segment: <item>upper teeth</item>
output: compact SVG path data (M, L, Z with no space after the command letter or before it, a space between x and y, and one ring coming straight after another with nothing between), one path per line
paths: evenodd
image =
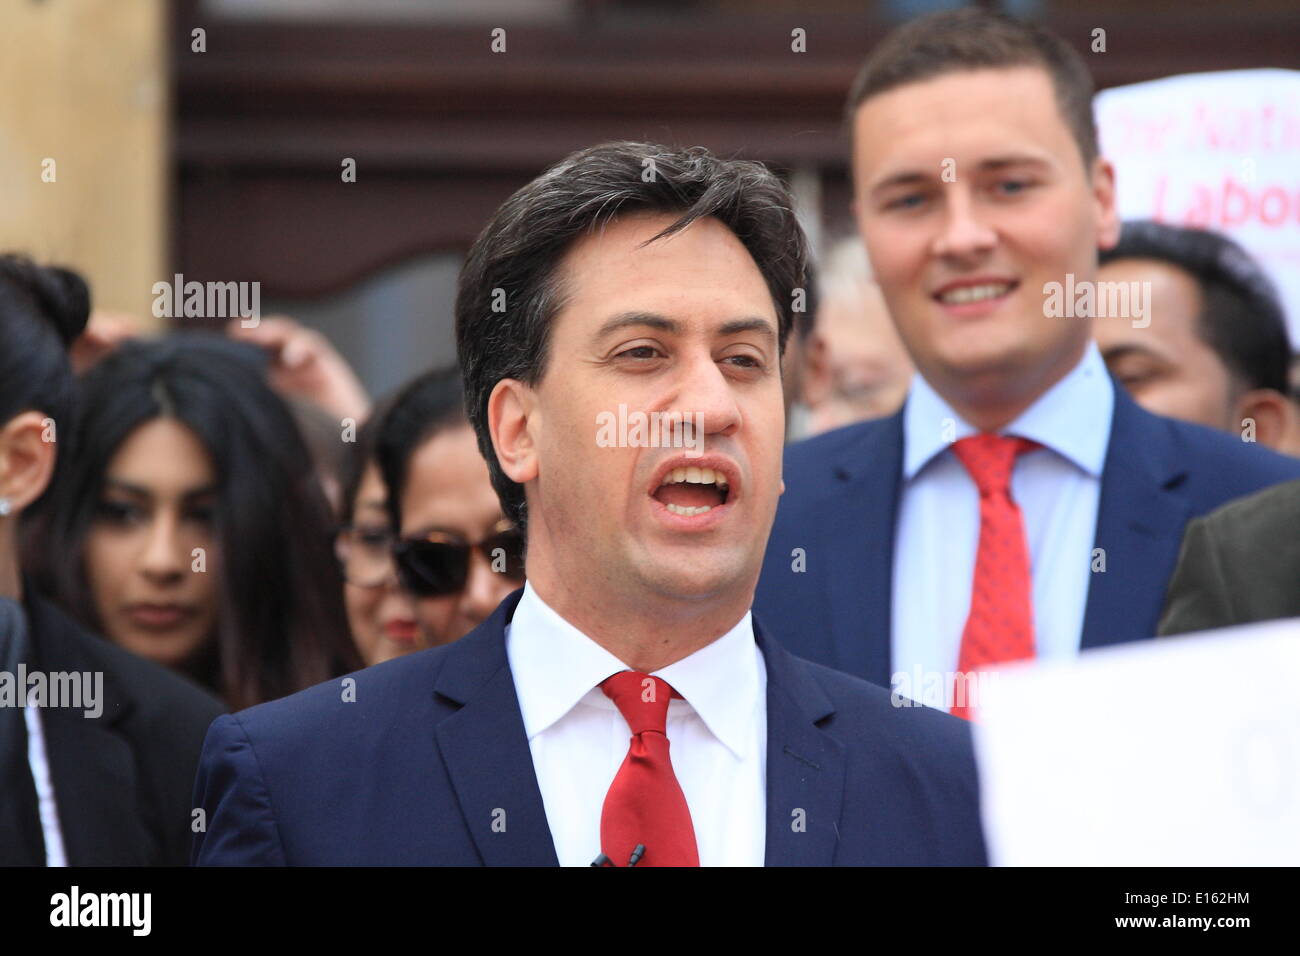
M709 468L692 467L677 467L665 475L661 485L685 482L689 483L714 484L718 487L724 489L728 487L728 483L724 475Z
M983 300L1000 296L1006 293L1011 287L1011 283L996 283L983 285L959 287L940 294L940 299L947 303L962 303Z

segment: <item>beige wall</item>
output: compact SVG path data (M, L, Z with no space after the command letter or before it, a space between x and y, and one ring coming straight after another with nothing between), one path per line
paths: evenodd
M132 313L153 323L151 285L165 277L167 82L164 43L165 13L161 0L0 0L0 251L23 251L43 262L56 262L78 269L90 279L96 309ZM56 182L42 182L44 159L54 159Z

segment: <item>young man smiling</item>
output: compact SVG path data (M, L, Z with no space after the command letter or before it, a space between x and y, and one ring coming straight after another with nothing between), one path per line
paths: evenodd
M456 312L468 413L506 515L526 532L528 585L505 600L489 620L459 642L405 657L213 723L206 742L195 797L208 813L207 831L196 836L194 858L199 863L616 865L979 864L985 861L968 727L933 709L894 707L887 691L788 655L749 612L779 494L784 421L780 358L805 277L805 243L785 187L760 165L645 144L615 142L575 153L509 198L476 241L462 271ZM598 441L601 424L617 408L701 426L703 448Z
M769 545L755 609L804 656L867 678L969 716L960 678L1013 659L1070 657L1083 648L1152 637L1186 522L1229 499L1300 474L1298 464L1234 438L1146 413L1115 387L1091 338L1091 319L1054 313L1044 302L1051 285L1095 281L1099 251L1118 239L1114 169L1098 152L1087 68L1061 39L1009 18L971 8L912 21L884 40L866 61L849 96L855 214L888 309L918 371L903 410L895 416L839 430L790 448L784 469L787 487Z

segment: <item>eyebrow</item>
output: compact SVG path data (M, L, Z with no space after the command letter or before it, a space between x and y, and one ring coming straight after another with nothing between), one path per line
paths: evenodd
M624 312L611 317L598 329L593 338L598 341L615 332L637 326L653 328L672 335L680 335L684 332L682 324L676 320L655 313L643 312ZM717 330L718 335L729 336L747 332L759 332L772 339L776 339L776 332L770 320L757 317L747 317L726 321Z
M110 476L106 479L105 484L117 490L142 498L151 498L155 496L152 490L142 486ZM216 494L219 490L215 483L184 492L183 497L187 499Z
M1103 360L1108 363L1114 361L1133 356L1140 357L1149 357L1161 361L1169 361L1166 357L1159 352L1147 346L1132 344L1121 344L1102 350Z
M987 158L978 163L976 169L981 172L995 171L1017 166L1025 166L1048 167L1048 161L1040 157L1027 154L1009 154ZM912 169L907 169L889 176L869 188L869 193L874 193L901 186L922 184L932 181L935 177L935 173Z

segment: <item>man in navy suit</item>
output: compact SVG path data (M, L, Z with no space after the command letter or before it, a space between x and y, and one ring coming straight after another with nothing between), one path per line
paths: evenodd
M855 214L890 313L918 371L903 410L893 416L837 430L788 449L784 475L787 486L768 547L754 610L800 655L895 689L899 694L964 714L959 696L975 674L993 674L1005 660L1067 658L1086 648L1153 637L1186 522L1230 499L1300 474L1300 464L1232 436L1148 414L1115 386L1091 338L1092 316L1119 314L1139 330L1150 322L1149 290L1096 284L1098 249L1112 247L1118 237L1113 168L1098 153L1087 69L1060 39L1007 18L970 8L913 21L885 39L866 62L850 94Z
M805 279L805 241L781 182L760 165L639 143L612 143L574 154L508 199L476 242L462 271L456 309L458 345L468 411L505 512L526 535L528 584L460 642L406 657L213 722L195 786L207 827L195 837L193 860L203 864L724 865L982 864L985 860L968 726L934 709L896 706L886 690L789 655L749 612L779 494L784 421L779 359ZM463 586L468 542L407 542L398 553L406 579L436 591Z

